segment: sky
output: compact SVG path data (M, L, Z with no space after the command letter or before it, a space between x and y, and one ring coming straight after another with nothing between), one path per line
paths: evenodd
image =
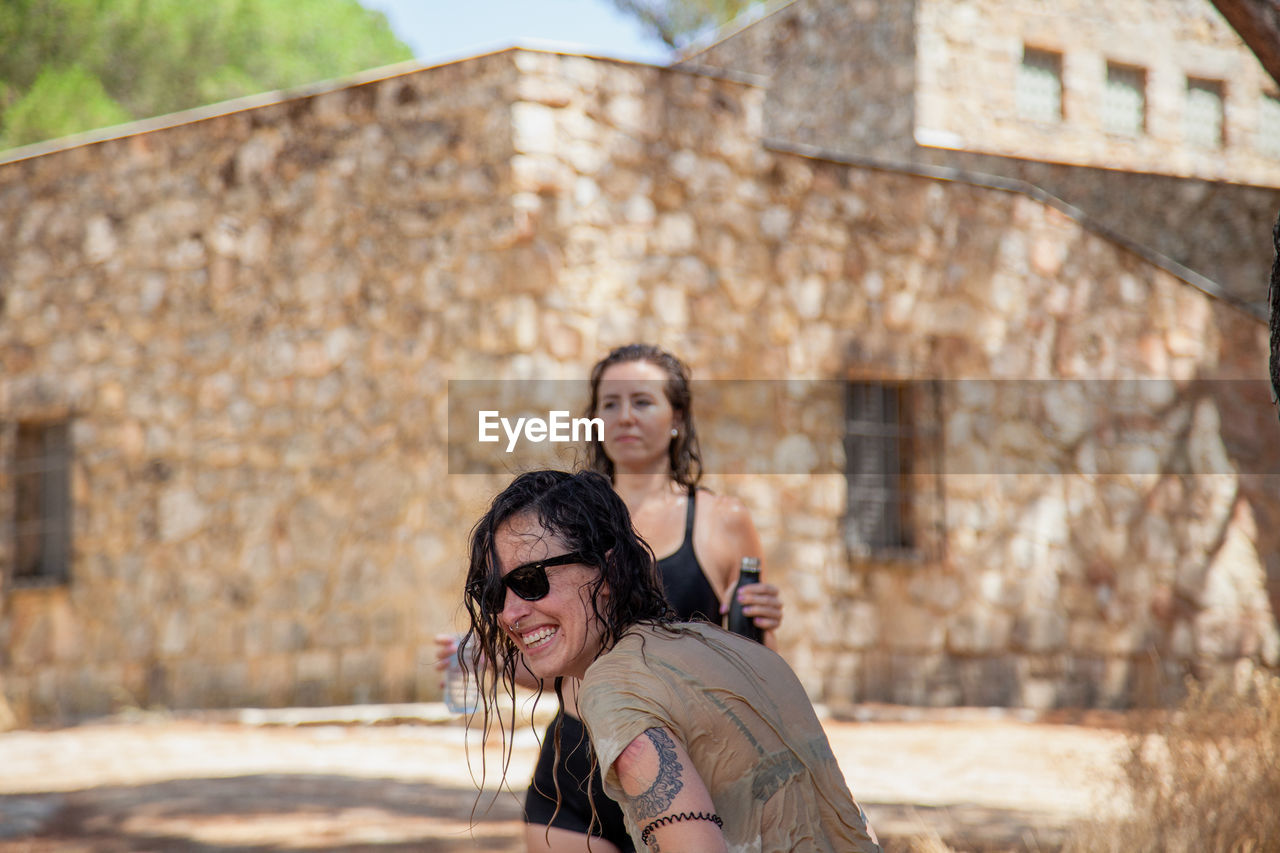
M668 52L661 40L646 36L637 20L618 11L611 0L360 0L364 6L384 12L395 34L413 50L416 58L427 62L448 61L518 44L523 46L564 48L572 51L665 65Z

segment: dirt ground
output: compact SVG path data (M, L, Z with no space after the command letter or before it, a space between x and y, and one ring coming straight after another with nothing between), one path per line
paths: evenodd
M187 715L132 715L61 728L0 733L0 853L183 851L396 851L517 853L521 849L518 792L529 777L538 744L530 726L509 751L509 789L501 786L502 752L493 744L486 748L437 704ZM890 849L912 836L932 836L962 851L1045 851L1054 850L1067 830L1113 797L1109 785L1126 739L1115 718L1066 723L985 710L921 711L917 709L871 707L858 710L857 720L827 720L828 734L852 789Z

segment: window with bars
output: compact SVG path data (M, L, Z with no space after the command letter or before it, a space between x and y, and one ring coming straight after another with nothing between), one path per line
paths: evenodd
M1259 106L1258 129L1258 150L1264 155L1275 158L1280 160L1280 96L1273 94L1263 94Z
M1024 46L1023 56L1016 82L1016 108L1019 116L1028 120L1047 123L1059 123L1063 118L1062 54Z
M1224 85L1222 81L1187 77L1184 111L1184 135L1189 143L1198 147L1212 149L1221 148L1225 144Z
M1139 136L1146 132L1146 70L1139 67L1108 62L1102 109L1103 128L1110 133L1127 136Z
M15 585L32 585L65 582L69 575L70 547L70 458L69 423L61 421L46 423L18 423L15 435L12 480L14 491L14 565L12 578Z
M914 558L939 553L941 545L941 497L935 492L938 484L936 434L938 400L936 383L922 382L908 383L853 381L846 384L846 473L848 494L845 537L851 556L858 558Z

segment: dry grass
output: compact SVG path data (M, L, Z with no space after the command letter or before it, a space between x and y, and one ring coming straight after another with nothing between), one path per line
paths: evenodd
M886 853L959 853L955 849L949 846L934 834L920 834L909 838L891 839L881 838L882 850Z
M959 853L955 849L946 844L936 831L924 825L917 815L915 820L919 826L918 830L911 835L898 838L879 838L884 853Z
M917 836L908 840L907 853L957 853L954 849L943 842L935 832L929 834Z
M1202 853L1256 853L1280 849L1280 712L1280 677L1254 677L1244 684L1190 684L1187 697L1175 711L1148 715L1134 732L1117 801L1121 816L1099 820L1075 833L1063 848L1064 853Z

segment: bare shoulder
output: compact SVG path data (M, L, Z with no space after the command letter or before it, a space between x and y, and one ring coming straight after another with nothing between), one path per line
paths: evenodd
M749 511L742 501L735 497L699 492L698 525L695 531L695 547L700 561L719 593L722 601L726 600L732 584L736 582L738 567L743 556L762 556L762 543Z
M724 538L729 543L739 542L748 537L757 537L756 530L749 510L741 500L732 496L703 492L699 496L699 501L705 501L707 505L707 519L716 530L718 538Z

